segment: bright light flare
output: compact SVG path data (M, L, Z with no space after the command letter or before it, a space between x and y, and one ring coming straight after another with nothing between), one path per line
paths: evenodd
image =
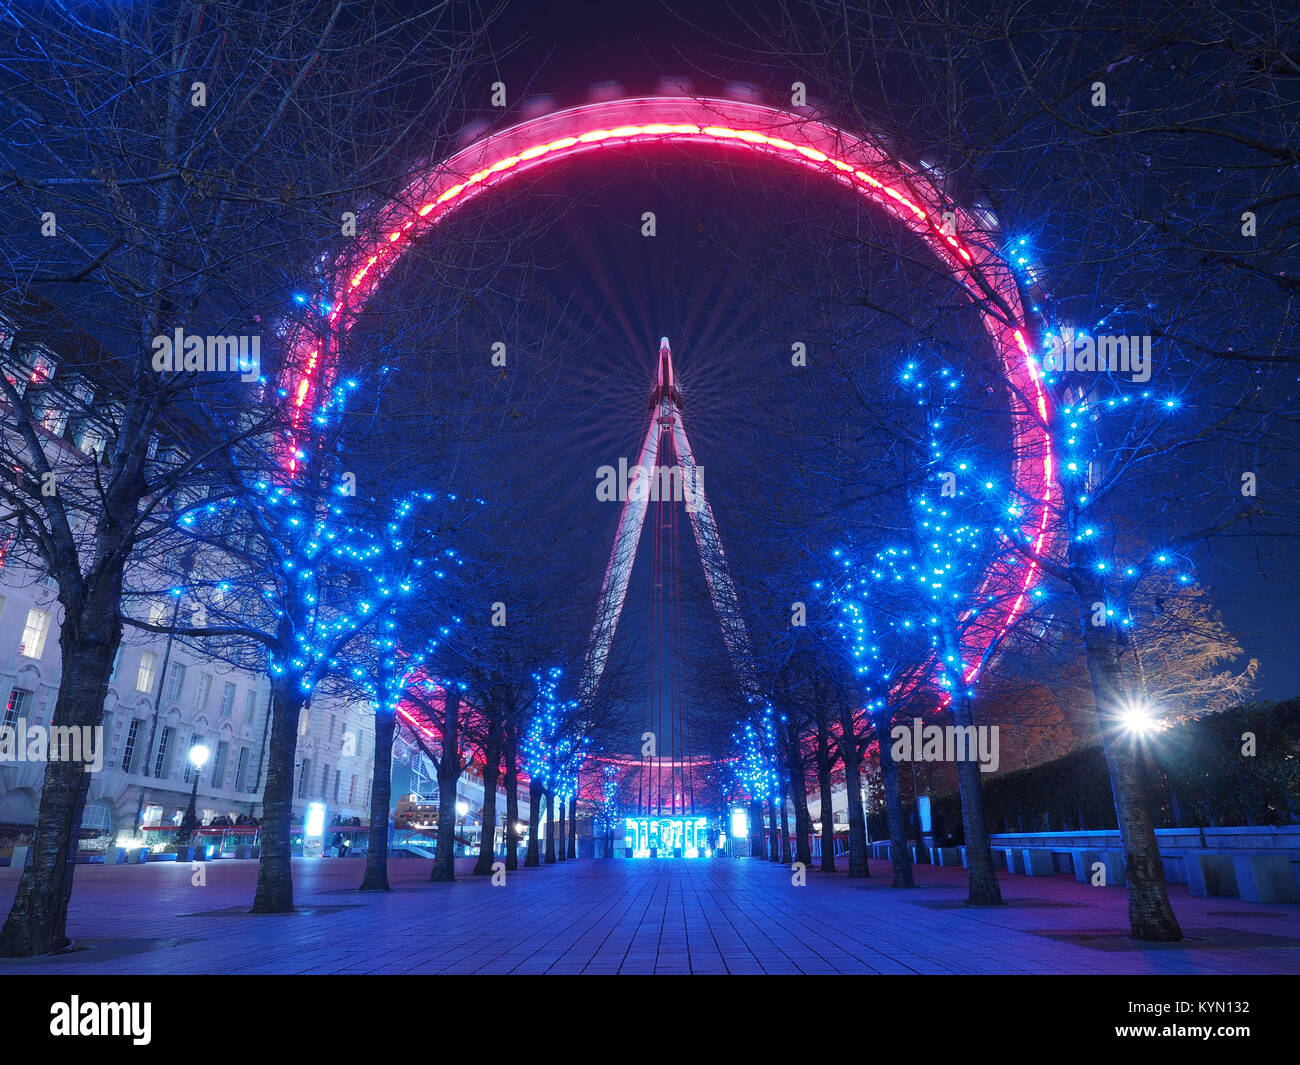
M1135 736L1146 736L1156 733L1166 727L1164 722L1149 704L1140 702L1134 702L1124 707L1120 714L1121 727L1128 733Z

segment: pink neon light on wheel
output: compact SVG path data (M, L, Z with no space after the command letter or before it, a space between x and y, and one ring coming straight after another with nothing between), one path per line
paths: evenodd
M854 190L928 243L978 305L986 329L999 354L1012 396L1013 477L1020 496L1033 502L1025 507L1021 528L1037 554L1049 548L1048 516L1055 489L1050 442L1044 426L1048 400L1027 342L1024 312L1010 267L996 250L996 240L971 214L946 203L923 173L889 156L877 146L820 121L757 104L716 99L649 97L593 103L538 118L483 138L415 178L393 201L376 212L354 249L331 270L329 323L340 332L350 329L376 290L410 246L450 213L518 175L612 145L664 142L721 146L771 158L776 165L802 166ZM977 598L992 601L968 636L966 652L974 661L1023 614L1039 566L1031 559L987 575ZM320 377L330 371L317 339L302 339L292 354L299 376L293 388L295 431L303 431Z

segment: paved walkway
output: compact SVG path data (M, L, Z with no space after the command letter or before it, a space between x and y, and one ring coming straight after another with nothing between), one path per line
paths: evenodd
M69 955L22 961L0 959L0 976L11 973L984 973L1294 973L1300 970L1300 905L1256 905L1233 899L1196 899L1172 885L1173 902L1189 943L1141 947L1127 938L1125 891L1077 884L1069 878L1002 877L1007 906L992 911L965 908L964 871L920 866L915 891L891 890L886 862L874 862L869 882L809 871L806 886L794 887L789 868L756 860L584 860L510 874L503 888L465 873L455 884L430 884L428 862L409 858L390 862L393 893L359 894L360 859L294 860L298 914L250 916L256 863L230 860L207 863L205 887L192 886L189 865L79 866L69 925L82 950ZM0 868L0 913L8 912L17 872Z

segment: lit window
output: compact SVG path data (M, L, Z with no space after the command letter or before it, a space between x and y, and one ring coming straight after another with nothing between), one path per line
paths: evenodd
M173 739L175 731L173 727L164 727L159 742L154 767L154 776L161 779L170 775L170 759Z
M3 722L4 727L11 729L15 727L18 719L23 716L30 701L31 695L30 691L15 688L11 690L6 707Z
M197 685L195 704L195 710L205 710L208 699L211 685L213 678L211 674L205 673L201 673Z
M129 726L122 759L122 768L124 772L132 772L133 764L140 729L143 723L141 719L134 719Z
M220 707L220 717L230 719L236 693L236 685L231 682L226 682L223 689Z
M226 763L228 752L228 742L219 740L212 766L209 782L209 787L215 791L224 787L224 782Z
M146 651L142 653L137 675L136 690L142 692L148 692L152 690L154 679L155 656L152 652Z
M246 746L239 749L237 764L234 786L234 790L238 792L243 792L246 788L246 780L249 750Z
M39 660L42 656L49 625L49 614L36 608L30 608L28 613L25 625L22 641L19 647L19 654Z
M249 690L246 695L243 719L243 724L247 726L252 724L254 719L255 714L256 692L253 690Z
M166 700L174 702L179 700L187 670L185 665L178 663L173 663L168 671L168 683L166 693Z

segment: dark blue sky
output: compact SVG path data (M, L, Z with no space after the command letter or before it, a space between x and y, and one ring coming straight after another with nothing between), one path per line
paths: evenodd
M523 115L517 108L523 99L554 94L558 106L580 102L593 84L618 82L630 93L653 92L661 76L690 76L700 92L715 92L733 80L752 81L778 97L802 72L759 67L743 57L750 33L726 3L620 5L585 1L511 3L490 36L497 55L495 77L505 82L512 106L505 116L489 113L498 125ZM1300 569L1293 541L1271 548L1276 554L1263 559L1261 545L1250 539L1220 541L1200 553L1201 577L1249 656L1261 659L1260 687L1262 697L1281 699L1300 693L1300 660L1295 633L1300 622L1300 601L1291 578ZM624 256L609 270L611 237L569 232L575 247L588 246L588 260L603 260L599 274L591 261L577 264L574 283L589 285L581 299L601 305L613 321L606 335L626 351L629 372L634 362L630 352L644 341L647 367L653 359L652 344L658 333L680 331L691 323L682 292L653 274L655 264ZM595 214L586 216L583 226L616 217L626 207L616 188L603 187ZM724 292L708 292L708 300L731 299L739 316L750 312L743 287L733 281ZM685 346L681 356L685 375L708 353ZM742 4L746 17L764 5ZM606 438L616 434L612 423L602 427ZM634 437L640 428L629 423L625 430ZM697 427L707 445L708 426ZM552 190L565 188L562 181L551 184Z

